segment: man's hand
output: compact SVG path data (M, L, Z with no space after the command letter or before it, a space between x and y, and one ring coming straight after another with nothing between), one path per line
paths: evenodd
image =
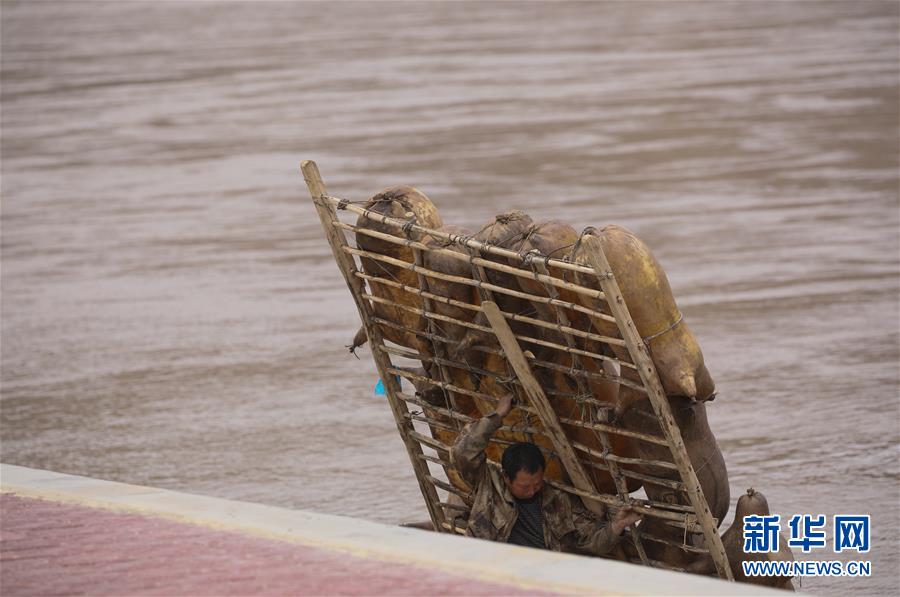
M625 528L633 524L642 518L643 514L636 508L632 506L626 506L619 510L612 519L611 528L614 534L619 535L623 532Z
M511 393L505 395L499 399L499 401L495 411L499 416L500 414L501 419L508 415L512 408L513 398L513 394Z

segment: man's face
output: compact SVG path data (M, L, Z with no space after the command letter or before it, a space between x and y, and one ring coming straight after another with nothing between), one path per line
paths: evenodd
M544 473L543 469L539 469L534 473L529 473L525 470L521 470L517 472L515 479L511 480L504 475L504 479L511 493L515 498L526 500L531 498L541 491L543 487L543 477Z

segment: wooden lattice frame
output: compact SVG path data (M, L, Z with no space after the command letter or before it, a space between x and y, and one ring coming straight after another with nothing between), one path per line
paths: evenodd
M515 377L519 397L525 397L544 428L538 430L551 439L554 451L573 484L551 482L555 487L582 498L586 506L599 513L605 506L620 507L628 503L640 503L646 516L657 517L687 533L703 534L705 548L642 535L633 527L629 534L644 565L672 568L664 563L648 560L642 543L646 540L658 541L684 550L710 554L720 577L734 580L720 536L646 346L636 330L604 252L594 237L584 238L590 245L590 268L557 259L530 259L519 268L480 257L489 255L502 258L508 263L522 258L520 254L464 237L447 234L372 212L328 194L315 162L303 161L301 169L333 255L353 297L370 342L373 358L435 529L447 532L465 532L448 521L445 512L460 507L441 500L437 490L464 496L460 489L434 475L428 463L449 467L447 456L450 447L415 429L414 422L439 424L428 416L410 412L408 405L427 407L459 425L471 419L455 411L449 402L444 410L422 402L419 397L404 392L398 377L440 388L448 395L471 392L448 383L447 366L467 367L451 360L434 322L443 320L493 334ZM556 329L563 334L567 345L553 348L571 354L573 359L611 359L576 348L576 336L626 346L631 360L617 360L618 365L631 367L639 373L641 384L616 376L615 382L643 391L648 396L664 436L650 435L620 428L614 424L593 423L588 426L600 437L606 449L601 453L569 441L545 391L532 373L531 366L554 367L522 350L519 341L546 346L540 339L514 335L506 320ZM427 292L426 278L441 278L442 274L423 268L422 253L429 251L446 252L409 239L411 230L453 243L467 250L474 277L466 283L477 286L482 300L480 305L457 305L484 314L490 327L452 319L434 312L433 303L453 300ZM376 280L419 296L423 309L402 308L420 313L429 323L428 329L413 332L431 341L433 362L440 365L427 378L395 365L391 357L416 359L421 356L412 350L385 342L383 328L399 326L374 315L373 303L390 303L367 290L367 283ZM511 289L500 288L485 281L485 268L542 281L548 296L525 295L531 300L540 300L556 308L556 321L548 322L501 311L493 300L493 293L515 294ZM555 288L564 288L603 300L613 317L596 310L590 315L614 320L622 337L613 339L570 327L563 308L585 309L559 299ZM610 451L609 433L668 447L674 464L618 456ZM679 489L687 496L690 506L635 499L628 495L625 476ZM370 236L413 249L414 262L403 262L350 247L345 232ZM418 288L365 274L355 260L361 257L373 258L416 272ZM602 292L574 284L548 274L547 266L597 276ZM359 228L338 219L339 209L396 228L396 236ZM585 471L585 464L607 470L617 486L617 495L598 493ZM639 464L677 468L679 482L622 470L619 464ZM480 395L480 399L497 401L495 397ZM579 372L585 379L594 374ZM581 424L571 420L562 420L567 424Z

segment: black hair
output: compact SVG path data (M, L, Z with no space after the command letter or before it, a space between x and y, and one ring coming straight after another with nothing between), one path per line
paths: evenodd
M504 474L510 481L514 480L519 471L524 470L530 474L534 474L545 468L545 459L539 448L534 443L518 442L508 447L504 452L502 458L502 467Z

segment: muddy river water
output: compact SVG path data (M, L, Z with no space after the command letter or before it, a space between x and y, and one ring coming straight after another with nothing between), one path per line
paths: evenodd
M898 590L900 372L898 283L898 4L894 2L301 3L79 2L2 2L2 460L7 463L394 523L427 516L386 402L372 393L377 378L367 349L356 359L344 350L360 321L326 244L298 169L300 159L315 159L332 193L358 201L389 184L412 183L433 198L447 223L477 227L492 215L514 207L581 226L617 223L633 229L655 249L720 390L708 413L728 465L733 501L751 485L764 493L776 514L872 514L872 578L806 578L803 589L825 594L890 594ZM828 551L807 559L854 559Z

